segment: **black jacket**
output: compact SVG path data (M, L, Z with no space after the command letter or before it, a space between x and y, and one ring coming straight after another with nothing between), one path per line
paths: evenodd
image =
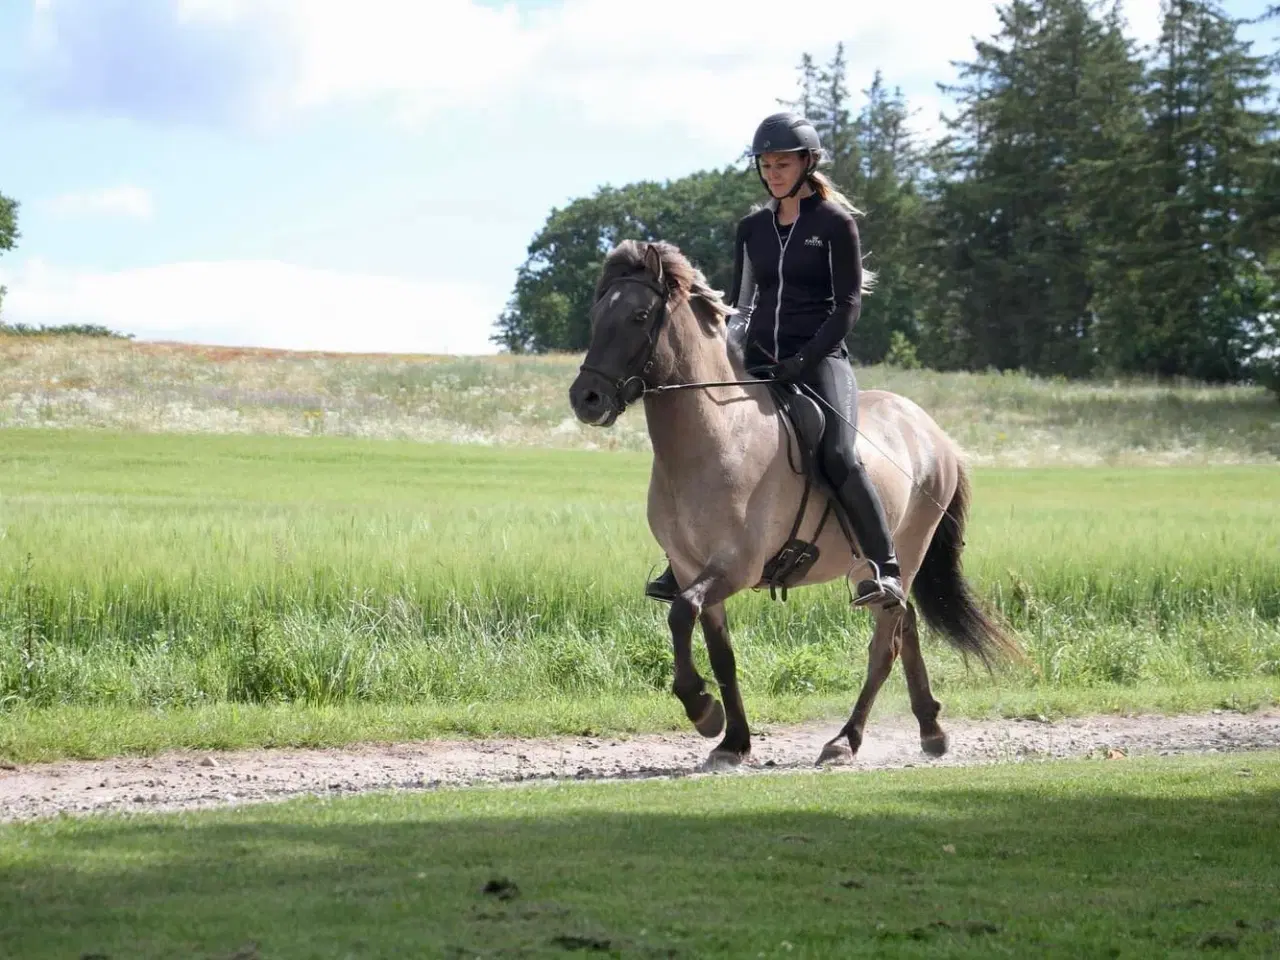
M742 218L737 229L731 302L747 320L746 343L748 363L767 363L801 353L809 369L825 355L848 356L843 340L852 330L860 314L862 275L859 235L853 216L843 206L815 195L801 199L798 219L789 227L779 227L771 205Z

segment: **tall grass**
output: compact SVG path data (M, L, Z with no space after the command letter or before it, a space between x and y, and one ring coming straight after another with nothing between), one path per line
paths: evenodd
M95 428L153 432L254 433L642 451L648 448L642 416L629 415L607 432L578 425L568 409L566 393L580 356L463 358L337 355L140 343L108 339L0 336L0 426ZM1277 463L1280 459L1280 406L1260 387L1212 387L1144 381L1076 383L1011 374L944 374L875 367L857 371L861 387L893 389L924 405L965 448L976 464L1011 466Z
M550 695L630 694L665 689L671 682L666 610L641 596L643 581L662 561L644 519L647 455L484 448L318 438L156 436L25 430L0 434L0 702L10 705L107 704L162 707L220 703L455 703L531 700ZM1032 655L1032 666L998 682L1065 690L1108 684L1175 683L1280 675L1280 472L1266 466L1213 469L978 470L966 566L982 597L1011 620ZM869 620L848 608L846 587L836 584L794 592L785 605L753 593L730 600L731 628L748 689L780 695L849 691L861 684ZM935 642L926 651L938 691L992 683Z

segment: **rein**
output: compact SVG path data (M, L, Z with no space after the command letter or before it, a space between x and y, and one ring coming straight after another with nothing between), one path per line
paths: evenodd
M769 381L759 379L749 380L710 381L651 386L646 386L643 392L647 394L652 393L662 393L675 390L731 386L766 385Z

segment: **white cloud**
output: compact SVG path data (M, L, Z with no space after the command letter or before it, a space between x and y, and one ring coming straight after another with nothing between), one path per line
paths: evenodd
M661 127L663 123L733 148L745 146L757 121L777 108L776 98L797 92L797 66L803 53L810 51L821 64L833 53L837 42L844 41L851 93L868 85L876 66L883 69L889 83L918 89L942 78L948 59L965 57L971 49L970 33L984 34L995 26L994 5L987 0L951 0L943 5L930 0L904 0L871 6L838 0L805 0L803 22L822 25L821 31L778 29L777 17L751 13L732 2L691 3L686 0L649 0L623 32L616 26L617 9L607 0L567 0L561 18L549 31L546 71L540 78L558 98L582 106L596 122Z
M515 90L528 75L542 42L539 31L522 24L514 4L497 9L465 0L366 0L359 4L339 0L174 0L181 23L225 28L249 22L284 39L290 61L272 74L258 105L263 116L369 99L389 101L400 118L412 122L439 108L473 105Z
M428 125L441 109L532 109L585 110L585 119L599 128L640 129L674 142L691 137L724 152L744 147L756 122L795 87L797 62L806 50L823 61L844 41L852 93L866 87L877 66L923 110L916 126L928 130L937 124L937 82L952 79L951 61L971 58L974 38L986 38L998 29L997 0L901 0L871 5L838 0L805 0L794 24L787 21L787 8L753 9L737 0L651 0L627 6L615 0L571 0L521 13L514 2L498 8L468 0L132 0L109 10L96 0L39 0L29 43L52 74L51 101L91 104L157 118L240 115L266 130L299 111L367 101L383 103L402 122ZM1146 42L1157 33L1160 0L1125 0L1133 36ZM150 76L158 69L176 82L156 85ZM821 29L791 29L801 23Z
M52 212L62 216L101 215L122 216L148 220L154 213L154 204L150 192L143 187L124 185L83 192L71 192L56 197L51 203Z
M845 43L852 92L865 88L878 66L891 86L900 84L923 110L918 122L923 128L936 125L936 82L951 78L950 61L972 57L974 37L985 38L998 28L995 0L902 0L870 6L841 0L804 0L802 23L822 25L820 31L779 29L778 11L750 10L738 0L651 0L622 7L614 0L565 0L561 5L520 15L513 4L497 9L466 0L369 0L359 5L340 0L175 0L183 17L220 25L251 21L288 36L293 61L276 74L271 89L262 92L262 105L270 111L289 111L377 98L392 103L399 118L424 122L441 107L495 107L539 101L564 108L582 108L594 123L652 130L659 137L693 136L730 150L743 146L756 122L795 87L797 62L805 50L825 61L839 40ZM1155 35L1160 0L1127 0L1133 35L1144 41Z
M474 354L496 352L487 339L502 305L502 297L466 284L318 270L275 261L186 262L108 272L68 270L30 259L11 274L0 273L0 281L10 288L3 305L7 322L32 324L93 323L148 339L170 339L214 344L350 351Z

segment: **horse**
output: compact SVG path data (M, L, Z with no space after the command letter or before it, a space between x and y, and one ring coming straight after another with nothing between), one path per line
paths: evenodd
M642 401L653 456L646 512L650 531L667 554L680 590L668 614L674 657L672 690L697 732L710 740L724 733L703 769L730 769L751 758L751 734L738 681L725 608L729 596L761 585L766 567L798 529L809 530L818 555L791 587L861 579L869 568L844 524L816 527L832 499L824 487L813 496L791 453L792 430L768 381L751 376L727 319L736 312L673 243L623 240L606 255L594 292L589 346L568 394L573 414L586 425L608 429L637 399ZM883 390L860 391L857 449L883 502L900 565L907 603L872 609L874 622L865 681L847 723L823 747L817 764L852 760L857 755L871 708L897 657L901 659L924 754L944 756L948 744L921 651L916 606L927 624L964 655L975 655L989 670L998 659L1023 657L1009 630L981 609L960 567L972 487L958 446L924 410L905 397ZM691 658L694 624L700 624L723 705L711 694Z

